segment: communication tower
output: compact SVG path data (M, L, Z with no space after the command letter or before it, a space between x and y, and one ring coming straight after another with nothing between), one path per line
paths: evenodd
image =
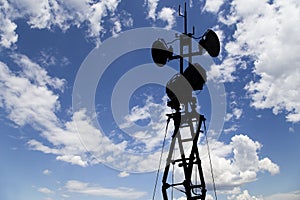
M183 17L184 21L184 32L179 35L174 35L179 42L180 50L179 55L174 55L172 46L169 47L167 43L162 39L158 39L153 43L151 51L154 62L160 67L164 66L169 61L179 59L179 73L173 76L166 85L166 92L169 99L167 105L175 111L167 115L168 121L173 120L174 124L174 129L166 163L163 174L162 181L162 195L164 200L168 200L168 189L174 188L182 192L186 195L187 200L194 200L196 199L205 200L207 190L205 182L198 149L198 141L203 125L205 129L205 117L196 111L197 101L192 92L202 90L206 80L206 70L197 63L193 64L192 60L193 56L198 56L202 55L204 50L212 57L218 56L220 51L220 43L217 35L213 30L209 29L199 38L199 49L193 53L192 44L192 39L198 39L194 36L195 32L195 28L192 29L192 33L187 33L187 11L185 2L184 11L183 15L179 5L179 16ZM171 165L175 166L183 171L183 180L176 183L170 174L170 169ZM182 138L183 129L188 129L190 133L188 137ZM174 157L174 153L175 149L179 149L179 157ZM184 61L187 57L188 64L184 70ZM190 146L188 153L184 146ZM153 200L155 195L154 190ZM193 177L197 178L195 181Z

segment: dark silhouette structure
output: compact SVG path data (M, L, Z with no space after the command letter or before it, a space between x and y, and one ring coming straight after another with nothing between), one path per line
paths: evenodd
M151 51L154 62L160 67L164 66L169 60L179 59L180 63L180 72L171 78L166 87L166 92L169 100L167 105L172 108L175 112L168 114L168 122L172 119L174 123L174 130L165 168L162 179L162 195L164 200L168 200L168 189L175 188L186 195L187 200L191 200L198 199L205 200L206 194L206 187L198 149L198 142L200 133L204 131L200 129L205 123L205 117L196 111L197 104L196 99L192 94L195 91L202 90L206 80L206 73L199 63L192 64L192 57L201 55L204 48L210 56L214 57L218 56L220 49L220 43L218 37L214 31L208 29L200 38L198 51L193 52L192 47L192 39L196 39L194 36L194 26L192 33L187 33L187 19L186 2L185 5L184 14L181 14L181 10L179 5L179 15L184 18L184 33L175 36L180 43L180 55L173 55L173 48L166 43L163 39L158 39L153 43ZM175 183L172 177L170 179L170 168L171 164L183 170L184 180ZM190 133L188 137L182 138L183 129L188 129ZM174 158L176 148L179 149L180 157ZM187 58L189 63L184 71L184 58ZM187 145L190 147L188 151L183 147ZM188 49L185 54L184 49ZM195 181L193 177L197 177Z

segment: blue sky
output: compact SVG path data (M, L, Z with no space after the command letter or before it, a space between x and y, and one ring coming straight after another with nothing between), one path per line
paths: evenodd
M166 105L165 84L178 70L178 61L170 61L166 67L158 68L152 61L150 53L152 42L160 37L169 42L173 40L175 32L183 32L183 20L178 15L178 5L183 5L185 1L140 0L80 1L42 0L38 3L29 0L17 1L1 0L0 5L0 147L1 153L0 178L0 199L13 200L105 199L109 200L128 199L151 199L166 122L165 114L170 111ZM206 54L196 59L207 71L208 81L202 92L196 94L200 112L207 117L208 133L218 198L226 200L275 200L280 199L293 200L300 199L300 163L297 156L300 152L299 140L300 104L299 80L300 74L299 40L300 6L297 0L253 0L245 2L240 0L225 1L221 0L201 1L187 0L189 32L194 24L196 29L195 36L201 36L209 27L217 33L221 42L221 54L216 58L211 58ZM208 191L207 199L214 199L208 158L202 136L199 144ZM155 199L160 199L161 173ZM183 200L183 195L178 192L173 198ZM174 52L178 51L178 42L173 42ZM172 125L170 127L167 142L170 142ZM175 176L180 178L182 174L175 170Z

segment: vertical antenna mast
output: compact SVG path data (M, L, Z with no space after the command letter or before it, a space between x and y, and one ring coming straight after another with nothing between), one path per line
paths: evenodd
M169 61L175 59L179 59L179 65L180 73L173 76L166 86L166 92L169 99L167 105L172 108L174 112L167 114L169 122L172 119L174 123L174 129L165 168L162 179L162 192L163 200L168 200L168 189L174 188L182 192L186 195L187 200L197 200L195 199L205 200L206 194L206 186L202 169L200 156L198 150L198 141L203 130L201 130L203 124L205 124L205 117L197 112L197 100L193 95L193 91L202 90L206 80L206 73L199 63L193 64L192 61L193 56L202 55L202 47L206 50L210 56L214 57L218 56L220 49L220 45L219 40L215 32L209 29L200 37L199 46L203 46L193 53L192 45L192 41L195 30L193 25L193 33L188 33L187 18L187 10L185 2L183 15L181 12L181 6L178 10L180 16L184 18L184 33L174 36L179 40L180 50L179 55L173 55L173 48L167 46L167 44L163 39L159 39L154 42L151 50L153 59L157 66L162 67ZM183 170L183 180L175 183L170 180L170 165L179 170ZM188 64L184 71L184 58L187 58ZM174 149L178 149L180 153L176 155ZM188 145L191 149L187 150L184 146ZM189 132L188 137L184 132ZM154 190L153 200L155 195L155 188Z
M184 17L184 34L187 34L187 16L186 5L186 1L185 4L184 13L182 16L181 11L181 7L179 4L179 16Z

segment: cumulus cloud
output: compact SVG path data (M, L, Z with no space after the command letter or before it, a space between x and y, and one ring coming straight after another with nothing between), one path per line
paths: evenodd
M56 117L53 112L59 108L59 104L57 104L58 96L54 94L50 89L49 91L46 85L47 81L51 85L56 83L55 79L53 82L49 80L47 75L43 73L42 69L35 72L31 73L31 69L27 68L25 73L21 73L21 75L17 76L10 71L6 64L0 62L0 78L1 82L0 99L3 105L8 112L8 117L18 125L23 125L27 123L32 123L45 124L50 121L55 121ZM35 75L40 72L45 76L39 77L36 81L37 85L31 83ZM56 79L60 82L63 81Z
M157 11L158 3L159 5L159 0L145 0L145 5L147 8L147 14L148 12L147 18L152 20L154 23L156 20L160 20L165 22L168 24L164 27L169 30L173 28L176 22L176 16L175 18L176 11L172 8L168 7L164 7L159 11Z
M88 183L82 182L75 180L70 180L66 183L65 187L69 192L76 193L92 195L112 198L123 199L140 199L146 195L146 192L140 191L135 190L135 189L123 187L117 188L107 188L95 185L92 185Z
M73 147L59 148L53 148L53 146L46 146L40 142L34 139L29 140L28 144L31 149L35 149L45 153L58 154L58 160L62 160L83 165L84 161L81 161L78 154L85 152L76 133L66 131L62 128L63 124L57 116L56 113L60 108L60 104L58 100L59 95L54 93L52 89L63 87L64 80L49 76L46 71L37 64L31 61L28 57L21 55L14 55L12 59L17 59L16 63L20 66L20 70L16 72L11 71L6 64L0 62L0 106L8 113L7 117L16 124L20 126L30 125L39 132L40 132L42 137L46 138L54 145L63 145L62 141L66 142L65 146L72 143ZM77 145L79 148L74 149Z
M87 162L88 161L83 161L81 157L82 156L74 155L63 155L61 156L57 156L56 159L59 160L64 161L69 163L78 165L84 167L88 165Z
M240 200L244 196L248 196L248 193L242 193L241 188L244 184L256 181L259 173L264 172L268 172L272 175L279 173L280 170L278 165L272 162L268 157L260 158L259 152L262 147L260 143L249 138L248 136L240 134L233 136L229 144L212 139L209 140L210 151L212 162L212 166L216 188L219 192L231 195L236 199L237 195L240 194ZM206 145L201 143L199 146L200 157L202 161L202 167L204 174L206 185L209 191L213 190L213 183L209 159ZM182 169L174 165L175 169L174 182L179 183L184 180L184 175ZM174 159L179 159L180 157L179 151L177 148ZM194 181L197 176L194 172L192 179Z
M221 64L214 64L212 65L210 70L207 73L210 80L221 82L232 82L237 79L233 75L234 71L235 72L237 63L240 63L240 59L235 57L236 58L225 58L222 62Z
M11 13L13 13L14 12L12 8L10 6L8 2L9 1L1 1L0 4L1 7L0 12L0 46L7 48L11 47L13 44L17 42L18 38L18 36L15 31L17 27L17 25L10 19L11 17Z
M170 109L166 107L165 102L161 103L155 103L153 97L148 96L146 100L144 105L140 106L134 106L131 110L130 114L129 114L124 117L124 122L120 125L120 129L121 128L134 138L136 138L136 142L135 145L142 143L144 147L142 151L145 152L153 152L161 144L163 136L163 132L165 128L167 119L165 115ZM149 123L142 129L138 130L135 125L140 120L149 120ZM172 125L170 125L170 130L172 129Z
M257 77L244 87L252 101L251 105L255 108L260 109L271 108L274 114L285 113L287 121L294 122L300 121L300 105L298 100L300 96L299 88L300 84L298 80L300 76L299 65L299 57L297 53L300 49L298 33L300 28L296 24L300 23L299 1L294 0L284 1L268 1L252 0L246 5L243 1L238 0L230 2L230 9L224 10L218 13L219 21L226 26L236 27L232 36L227 38L228 41L223 45L224 57L221 64L215 66L210 74L213 79L225 82L231 82L235 80L234 72L238 69L253 68L252 73Z
M17 59L16 63L21 69L16 72L10 70L6 64L0 62L0 94L1 106L7 113L9 119L19 126L30 125L40 133L40 136L48 141L50 145L46 145L36 137L27 142L29 149L41 151L47 154L55 154L57 160L84 167L88 165L103 162L111 166L119 166L119 170L134 171L151 171L155 169L154 165L148 163L157 163L157 159L159 152L148 154L138 154L135 152L141 152L141 148L137 151L134 147L139 146L147 143L147 149L152 150L156 145L160 146L162 136L164 128L162 124L163 118L161 118L163 108L155 110L158 106L163 106L149 102L148 108L155 113L156 119L150 123L155 131L155 137L150 140L148 135L144 135L141 141L136 140L131 143L125 140L116 144L112 141L93 124L94 116L88 116L86 110L80 110L73 113L70 120L64 121L59 118L56 113L60 109L59 94L53 91L53 89L61 87L62 80L55 77L50 77L45 70L25 56L21 55L16 55L11 58Z
M41 188L38 188L38 191L42 193L48 194L55 193L53 191L45 187Z
M147 17L155 21L156 19L156 11L158 4L159 0L145 0L145 5L147 6L148 10L148 15Z
M64 79L60 79L55 77L50 77L47 72L46 70L36 63L31 61L27 56L20 54L13 54L12 57L15 63L22 68L22 73L23 77L35 82L36 85L44 87L48 85L56 89L64 90L63 89L65 81Z
M173 28L175 24L176 20L175 21L175 16L173 15L177 12L174 9L166 7L165 7L158 13L158 17L157 18L159 19L167 22L167 24L165 28L169 30Z
M254 141L245 135L236 135L231 138L231 142L229 144L225 144L219 141L211 140L210 143L212 161L216 185L218 190L233 190L237 187L239 187L246 183L255 181L257 178L257 174L260 172L266 171L273 175L279 173L279 166L271 161L270 163L268 158L259 158L258 154L262 146L258 141ZM212 188L212 180L211 175L209 170L210 168L208 159L207 152L204 146L201 150L201 154L203 158L203 167L208 187Z
M249 194L248 190L244 190L243 192L239 194L233 195L227 198L229 200L263 200L263 197L259 196L261 197L257 197Z
M236 107L232 109L232 113L227 113L225 117L225 121L228 121L234 119L239 120L242 115L243 111L241 108L238 108Z
M281 199L290 200L298 200L300 196L300 191L293 191L285 193L278 193L266 196L260 195L256 196L252 195L251 194L248 190L245 190L241 191L237 191L237 193L232 195L227 196L227 199L230 200L283 200Z
M17 27L17 25L13 22L6 18L3 18L0 13L0 36L1 40L0 41L0 45L7 48L11 47L14 43L16 43L18 39L18 36L15 31Z
M1 7L0 14L0 37L1 35L0 45L4 47L9 48L18 41L18 36L16 32L17 24L14 22L19 19L24 19L31 28L36 29L48 29L59 28L64 32L73 26L80 27L84 25L87 26L87 36L93 39L97 44L101 41L99 37L107 31L103 26L104 18L109 16L114 18L121 17L113 22L110 26L115 27L112 31L121 30L116 23L122 19L122 15L116 15L117 8L120 2L120 0L105 1L105 0L95 2L72 0L68 1L48 0L41 0L38 4L28 0L21 1L10 1L4 0L0 2Z
M1 106L8 114L8 118L20 126L26 125L30 125L38 131L43 139L39 141L38 136L28 141L28 147L33 150L37 150L49 154L55 154L57 160L84 167L93 164L103 163L123 171L130 172L141 172L152 171L157 168L166 121L165 114L167 112L165 102L161 103L155 103L152 97L148 97L144 105L133 107L130 114L124 118L123 128L131 129L137 120L150 118L147 134L137 132L133 135L131 135L133 139L115 143L96 127L94 122L95 116L90 116L85 109L74 112L69 120L64 121L59 118L56 113L59 108L58 91L54 92L55 88L59 88L61 80L54 77L50 77L40 66L32 61L27 57L20 55L12 56L12 59L19 58L19 62L15 62L20 66L20 71L16 72L9 69L4 63L0 63L0 94ZM268 158L259 158L258 154L259 150L262 146L259 142L251 140L247 135L236 135L231 138L231 142L227 144L214 140L210 142L216 179L217 188L229 190L255 180L258 172L265 171L275 174L279 172L279 167ZM204 172L209 188L212 184L206 151L202 149L203 165ZM128 176L125 172L120 174L121 177ZM165 162L166 152L163 156L163 162ZM199 148L206 149L201 143ZM30 65L35 71L29 70ZM84 188L91 188L88 184ZM47 143L40 142L46 139ZM235 116L240 117L239 112ZM173 130L172 125L169 130ZM162 162L162 167L166 164ZM167 143L171 142L168 138ZM83 193L88 190L82 190Z
M213 1L206 1L205 4L204 10L209 11L207 12L218 13L219 10L222 5L223 5L224 1L222 0L215 0Z
M123 171L119 173L118 176L118 177L125 178L123 177L127 177L131 174L127 173L129 172Z

